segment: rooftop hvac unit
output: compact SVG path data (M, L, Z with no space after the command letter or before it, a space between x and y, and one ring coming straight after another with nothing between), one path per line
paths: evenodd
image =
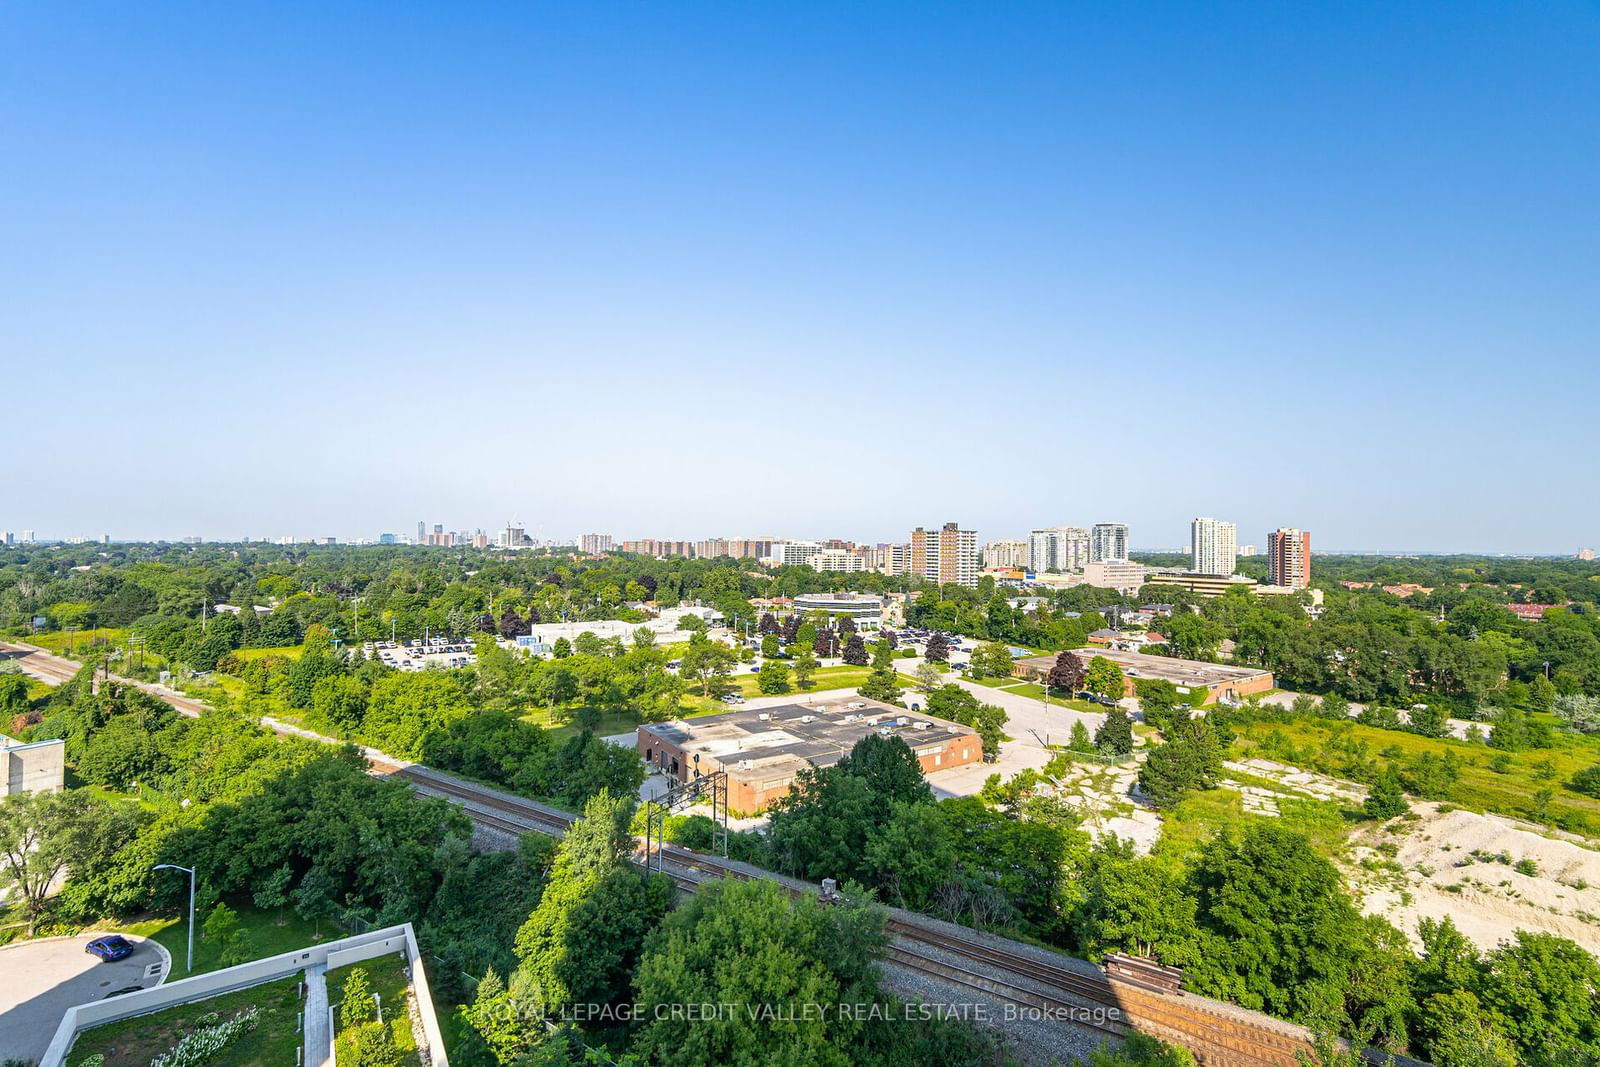
M922 730L926 730L931 728L932 724L926 721L918 721L913 724L915 729Z
M866 707L865 703L859 701L855 701L847 704L846 706L851 709L860 709Z
M909 720L906 716L898 716L895 721L897 725L904 726L908 724Z
M771 717L769 713L758 713L758 721L769 721Z
M800 717L798 721L802 724L809 724L815 721L815 716L809 715L805 715Z
M738 764L738 769L742 771L749 771L753 769L753 761L749 760L740 760Z
M841 721L845 723L851 723L856 722L859 718L859 716L852 714L848 714L843 717Z

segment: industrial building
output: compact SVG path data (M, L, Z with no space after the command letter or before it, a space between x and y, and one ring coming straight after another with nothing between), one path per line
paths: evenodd
M870 734L901 738L917 756L924 773L975 763L982 758L982 743L971 728L865 698L842 697L805 704L797 703L756 710L742 710L666 723L642 724L637 730L637 746L650 767L679 782L720 770L728 775L728 804L731 811L742 814L756 813L789 792L799 771L808 766L828 767L846 756L857 742Z
M1175 658L1107 648L1086 648L1069 651L1086 668L1094 658L1103 658L1113 663L1122 671L1126 682L1124 696L1136 696L1135 682L1143 680L1166 680L1185 690L1203 689L1206 694L1195 702L1202 704L1218 700L1230 702L1251 694L1267 692L1276 686L1273 672L1262 669ZM1014 662L1013 672L1024 678L1041 679L1047 675L1056 662L1055 654L1020 659Z

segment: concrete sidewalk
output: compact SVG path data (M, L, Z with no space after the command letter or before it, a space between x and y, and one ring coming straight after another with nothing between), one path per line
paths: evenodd
M305 975L307 994L304 1005L304 1067L325 1067L333 1063L331 1018L325 976L327 968L325 964L315 964L306 968Z

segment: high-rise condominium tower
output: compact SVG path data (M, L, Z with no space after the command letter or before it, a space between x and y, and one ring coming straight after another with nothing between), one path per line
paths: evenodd
M1196 517L1191 523L1192 571L1200 574L1215 575L1232 575L1236 567L1236 527L1234 523L1208 518Z
M1063 526L1052 528L1042 528L1031 531L1029 542L1028 569L1036 573L1079 571L1090 559L1090 533L1084 528Z
M961 584L971 586L977 584L977 544L975 530L961 530L957 523L951 522L934 531L919 527L911 533L912 572L932 581Z
M1093 525L1090 536L1090 561L1097 562L1112 560L1126 560L1128 556L1128 528L1125 524L1115 523L1101 523Z
M1271 584L1293 588L1308 588L1310 581L1310 532L1293 528L1280 528L1269 534L1269 575Z

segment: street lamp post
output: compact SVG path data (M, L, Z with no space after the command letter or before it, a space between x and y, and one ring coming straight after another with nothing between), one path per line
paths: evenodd
M152 870L172 869L187 872L189 876L190 882L188 914L188 934L186 972L192 974L194 926L195 869L173 864L160 864L153 867Z

